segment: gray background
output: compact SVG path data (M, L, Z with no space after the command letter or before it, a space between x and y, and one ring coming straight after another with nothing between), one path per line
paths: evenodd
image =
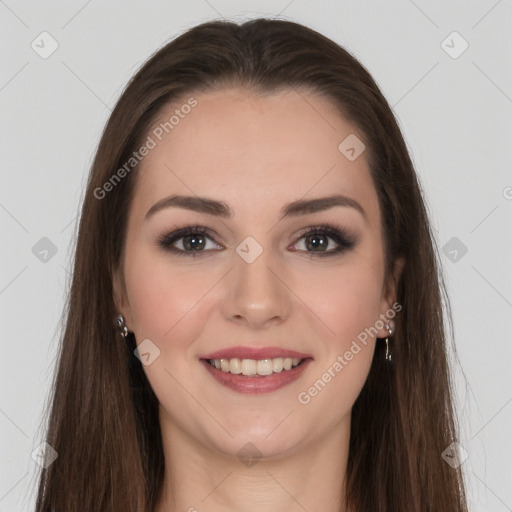
M159 47L192 25L215 18L245 19L260 16L280 17L304 23L349 48L371 72L396 113L421 180L439 243L454 314L457 352L460 362L454 369L462 436L459 442L469 456L463 464L469 482L472 511L512 512L511 459L512 397L510 323L512 308L512 174L511 170L512 96L512 4L511 0L459 1L453 2L410 0L384 2L354 1L259 0L242 2L215 0L130 2L110 1L36 2L0 0L1 67L0 72L1 137L0 224L2 241L0 276L1 347L0 370L0 512L31 511L36 463L30 456L42 440L39 425L53 370L76 216L97 142L113 105L133 72ZM46 30L59 46L46 60L39 53L51 49L49 36L39 36Z

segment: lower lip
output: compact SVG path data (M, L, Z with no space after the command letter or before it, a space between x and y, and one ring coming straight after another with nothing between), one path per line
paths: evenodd
M245 376L241 374L235 374L217 369L206 360L202 359L201 361L216 381L240 393L250 393L254 394L271 392L277 390L298 379L312 360L311 358L307 358L298 366L290 370L286 370L266 376Z

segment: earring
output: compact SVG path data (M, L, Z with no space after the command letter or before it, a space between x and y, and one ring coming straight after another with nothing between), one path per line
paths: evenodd
M120 335L125 339L129 332L125 322L125 320L122 314L119 314L116 319L115 324L120 330Z
M386 345L386 349L385 360L389 363L393 362L392 361L392 357L391 353L389 349L389 337L387 336L385 340ZM388 323L386 323L386 328L389 332L389 336L391 336L393 332Z

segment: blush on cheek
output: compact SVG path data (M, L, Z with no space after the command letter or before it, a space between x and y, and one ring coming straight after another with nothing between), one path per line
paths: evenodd
M153 341L165 352L173 351L186 350L199 337L204 324L208 319L212 306L212 299L207 292L211 289L211 284L200 278L172 279L166 279L148 272L140 272L137 276L137 280L132 283L133 297L130 305L135 321L135 327L140 335Z
M322 299L315 302L310 299L309 303L315 312L329 328L331 333L335 332L337 350L342 351L349 348L352 340L374 324L375 320L374 316L378 308L379 294L379 288L373 283L367 283L364 279L360 279L358 285L337 286L327 297L323 294Z

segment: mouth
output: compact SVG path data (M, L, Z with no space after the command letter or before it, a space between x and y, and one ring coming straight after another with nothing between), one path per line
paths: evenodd
M300 378L309 364L313 361L313 357L299 358L287 358L278 357L257 360L253 359L228 358L214 359L208 358L199 360L216 382L239 393L258 394L276 391Z
M275 357L277 358L255 359L225 358L215 359L203 359L216 369L221 371L227 373L249 377L264 377L283 372L287 372L296 368L302 364L307 358Z

